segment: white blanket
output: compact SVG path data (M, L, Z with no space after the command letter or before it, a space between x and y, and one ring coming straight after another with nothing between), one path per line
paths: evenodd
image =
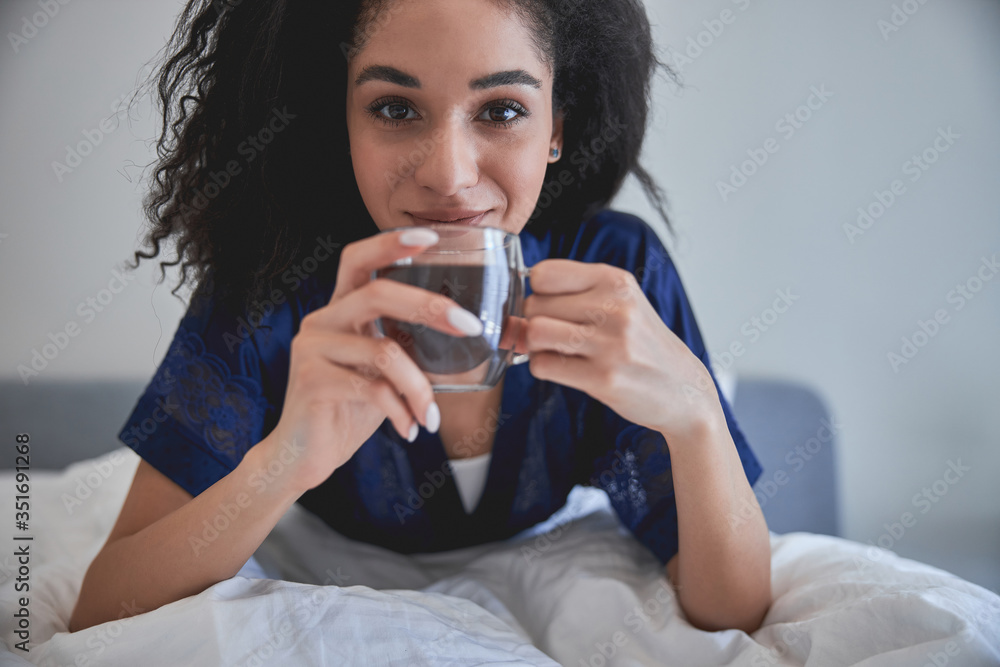
M239 574L200 593L152 611L71 634L65 631L85 570L111 530L139 459L125 447L106 456L74 464L62 472L32 472L30 530L14 531L13 509L0 530L0 634L0 665L404 665L556 665L603 667L607 665L820 665L1000 666L1000 597L944 571L848 540L803 533L772 535L773 605L762 628L751 635L735 630L707 633L686 623L656 561L619 523L602 491L576 488L567 506L546 523L507 542L443 553L406 556L344 538L297 505L293 506ZM18 576L15 535L30 535L30 652L17 649ZM13 472L0 472L0 507L14 508Z

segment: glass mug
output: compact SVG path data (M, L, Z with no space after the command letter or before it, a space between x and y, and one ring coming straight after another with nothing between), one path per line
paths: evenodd
M431 316L441 314L415 311L409 322L383 316L375 320L376 338L394 338L426 375L435 393L476 391L494 388L508 367L528 361L529 355L514 352L515 343L519 340L524 325L523 306L526 278L530 277L530 268L524 267L519 236L497 228L440 223L417 227L435 230L439 236L439 242L418 254L398 260L391 265L373 271L372 279L387 278L447 296L478 317L484 325L481 336L452 336L432 328L426 323ZM396 233L404 229L397 228L380 233Z

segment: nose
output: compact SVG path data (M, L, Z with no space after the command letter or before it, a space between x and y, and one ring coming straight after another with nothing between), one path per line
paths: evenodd
M455 122L447 122L435 129L430 138L430 145L424 160L415 168L414 177L417 185L428 188L443 197L456 195L466 188L475 186L479 180L478 151L470 131Z

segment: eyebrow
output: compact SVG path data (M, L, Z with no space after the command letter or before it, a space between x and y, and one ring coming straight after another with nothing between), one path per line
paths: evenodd
M469 87L474 90L480 90L509 85L525 85L539 90L542 86L542 82L524 70L511 70L494 73L471 81ZM359 86L370 81L383 81L404 87L417 89L421 88L421 83L417 78L393 67L381 65L374 65L364 68L355 81L355 85Z
M359 86L369 81L383 81L409 88L415 88L419 89L421 85L418 79L395 68L387 66L376 65L364 68L355 81L355 85Z
M479 90L508 85L526 85L538 89L542 87L541 81L534 77L524 70L513 70L507 71L499 72L471 81L469 87L475 90Z

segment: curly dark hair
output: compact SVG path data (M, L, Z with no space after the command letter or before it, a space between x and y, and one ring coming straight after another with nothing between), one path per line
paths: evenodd
M348 60L390 15L395 0L339 0L324 2L297 0L190 0L180 15L155 82L163 118L155 167L143 208L151 225L143 242L149 249L134 252L133 271L141 260L158 257L162 242L174 242L175 260L160 260L161 283L167 266L182 265L175 295L190 279L239 311L269 292L278 277L315 251L319 238L343 245L379 232L364 205L354 177L345 117ZM651 79L657 67L674 76L655 56L649 23L641 0L496 0L521 16L554 73L553 108L564 115L564 160L549 165L540 199L526 229L574 228L609 203L629 173L635 176L672 233L663 193L639 162L650 102ZM320 270L335 271L336 262L324 262Z

